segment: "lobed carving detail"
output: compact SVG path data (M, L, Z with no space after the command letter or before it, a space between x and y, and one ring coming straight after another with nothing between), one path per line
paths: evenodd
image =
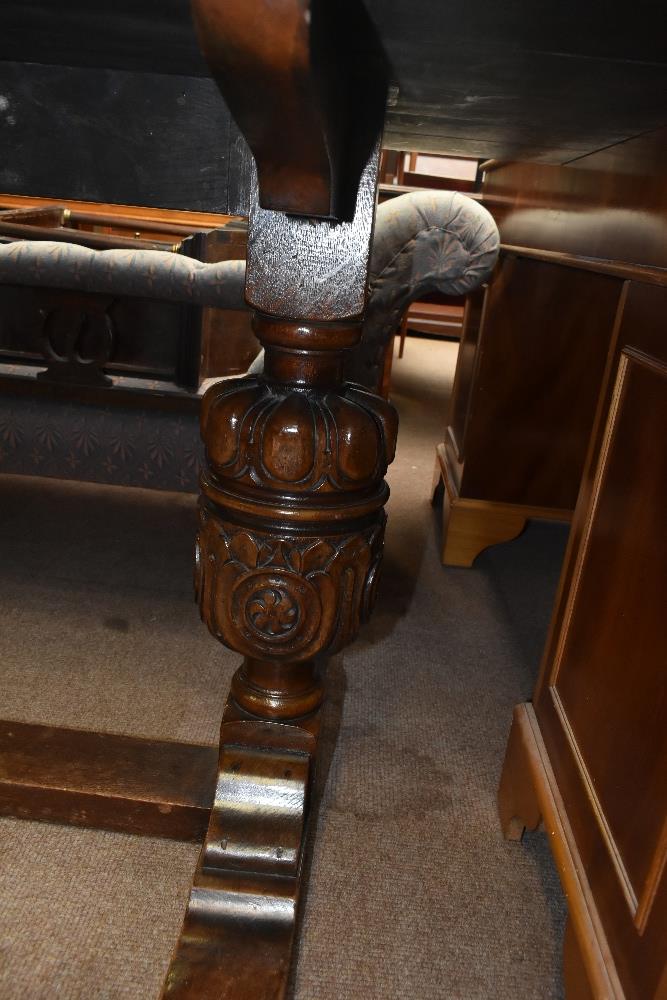
M218 383L207 392L202 407L202 435L207 444L209 469L218 480L231 480L239 484L300 493L350 492L367 488L381 480L394 456L397 427L396 412L390 403L358 386L346 383L337 391L315 391L276 386L253 376Z
M279 534L261 530L248 530L226 521L212 505L202 501L195 565L195 587L202 617L213 634L227 646L249 657L296 662L310 659L326 650L335 651L353 638L371 611L382 549L385 517L380 511L369 526L354 532L328 536Z

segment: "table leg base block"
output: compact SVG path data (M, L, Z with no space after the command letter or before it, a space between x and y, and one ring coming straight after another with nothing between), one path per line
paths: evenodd
M163 741L1 720L0 725L0 815L181 840L201 840L207 827L216 783L218 747Z
M220 758L214 807L194 878L182 929L164 985L162 1000L219 1000L222 996L242 1000L281 1000L286 993L303 870L309 792L312 779L319 724L318 712L303 724L267 723L241 717L230 701L222 725Z

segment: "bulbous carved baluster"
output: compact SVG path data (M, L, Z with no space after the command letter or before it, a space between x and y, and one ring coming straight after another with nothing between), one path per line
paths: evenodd
M342 348L359 336L359 327L291 323L260 316L254 326L266 349L265 375L220 383L208 391L202 409L202 433L207 446L207 467L202 480L201 525L197 543L197 592L203 619L215 637L247 657L234 679L232 693L240 708L264 718L294 718L313 710L322 698L312 661L322 653L336 651L352 639L371 610L381 552L388 490L383 478L394 451L397 423L392 405L359 387L341 383ZM299 344L317 339L334 346L332 350L296 351Z
M354 24L369 54L377 50L361 0L192 0L202 48L258 163L251 199L246 292L258 338L266 348L264 375L223 381L210 388L202 404L201 432L206 446L196 561L196 588L202 617L215 637L242 655L223 717L217 786L206 839L198 862L182 931L162 994L172 1000L281 1000L286 987L302 873L309 790L317 744L322 686L317 667L320 658L350 642L372 607L381 554L388 489L383 477L394 452L397 418L390 404L342 378L344 353L358 343L366 294L384 94L383 59L375 62L364 89L350 81L346 31Z
M352 639L372 608L382 547L388 489L383 476L394 455L397 420L392 405L361 388L341 381L343 349L359 336L359 324L297 323L258 315L255 329L266 349L265 374L222 382L209 389L202 406L202 432L207 450L196 552L196 590L202 617L215 637L246 657L234 677L222 727L218 783L208 831L195 876L183 928L165 984L165 998L281 1000L285 992L301 881L309 791L317 745L322 687L315 663L320 654L336 651Z

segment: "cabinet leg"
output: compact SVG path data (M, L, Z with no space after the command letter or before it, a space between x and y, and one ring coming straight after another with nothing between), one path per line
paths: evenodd
M491 504L461 499L455 501L445 489L443 508L443 534L441 559L444 565L470 567L478 555L489 546L514 539L519 536L525 527L527 519L522 513Z
M506 839L520 841L526 828L534 831L539 825L541 820L541 811L532 779L529 761L525 714L521 705L515 711L504 761L498 796L498 809L503 834Z
M433 488L433 505L443 500L443 517L442 562L446 565L469 567L483 550L492 545L512 540L521 534L529 518L570 522L572 514L570 510L471 498L460 495L446 445L441 443L436 449L436 461Z
M444 478L441 471L440 460L436 454L435 464L431 492L431 502L433 507L439 506L444 500L445 489Z

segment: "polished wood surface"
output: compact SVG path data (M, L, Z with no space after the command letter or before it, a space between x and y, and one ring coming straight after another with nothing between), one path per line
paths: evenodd
M200 47L254 156L257 169L258 204L261 208L307 216L351 220L356 202L356 184L349 179L360 174L378 137L375 129L365 125L383 115L386 97L388 66L372 24L360 2L345 0L335 6L320 2L302 6L283 1L278 18L267 16L264 0L248 0L242 9L221 0L193 0L192 4ZM349 57L350 40L364 53L362 66ZM248 79L262 96L262 101L247 101ZM353 114L356 128L347 128Z
M573 510L575 504L611 333L622 284L606 276L535 262L505 253L488 288L484 322L479 334L474 385L469 386L470 393L464 437L459 439L453 426L458 458L457 483L461 495L473 499ZM456 391L464 391L460 381Z
M662 148L662 173L654 167L648 175L622 173L611 170L550 166L532 163L505 163L485 172L483 187L484 204L494 216L499 227L502 243L596 258L660 267L667 267L667 187L664 181L664 165L667 161L667 141Z
M631 283L610 361L609 371L542 671L535 699L537 719L564 794L575 835L589 867L591 881L621 980L629 997L657 997L664 988L667 930L667 741L664 720L667 707L664 668L667 657L664 625L665 509L667 409L667 359L664 324L667 290Z
M545 520L570 521L571 514L570 510L472 499L461 497L450 473L450 464L445 446L441 444L436 449L436 461L432 497L434 506L442 505L442 537L441 560L445 565L470 567L478 555L489 546L514 539L523 531L529 518L536 518Z
M565 836L581 861L581 884L567 889L570 906L597 914L608 948L604 961L607 971L619 979L618 991L609 995L644 1000L663 998L667 984L667 731L664 724L667 702L664 665L667 660L664 621L664 584L667 553L664 516L667 479L667 356L665 334L667 288L633 281L626 284L610 350L586 466L534 704L532 728L562 800L567 826L550 841L557 854ZM566 958L570 997L579 995L573 977L578 963L591 977L595 962L588 949L585 928L575 926L576 946L570 941ZM501 815L509 813L507 786L525 782L526 757L520 765L510 745L501 795ZM594 987L592 996L607 996Z
M67 206L72 214L78 214L100 218L100 224L109 224L114 225L117 218L146 223L161 222L177 228L183 226L190 232L199 229L212 229L222 226L230 219L229 215L222 213L212 213L159 208L115 203L68 199ZM31 208L37 206L45 207L53 204L53 199L44 197L11 194L3 191L0 195L0 204L3 208Z
M186 840L199 840L207 828L216 779L217 747L161 741L29 724L3 720L0 724L0 814L36 820Z
M508 535L499 528L513 506L516 525L522 508L526 517L542 516L537 510L562 511L567 520L575 507L610 344L615 336L625 284L629 281L664 287L667 238L667 187L655 168L647 177L529 163L495 163L484 167L483 199L499 226L502 241L500 259L483 301L476 301L464 324L444 444L449 505L444 526L443 553L448 553L448 530L453 530L451 553L460 548L454 536L467 537L461 559L474 555L472 536L477 532L481 540ZM484 515L479 507L465 515L467 503L490 505Z
M632 175L636 177L660 176L664 175L664 162L667 149L667 125L641 134L599 150L576 158L570 164L578 168Z
M564 974L568 1000L627 1000L613 963L602 921L589 883L586 858L579 848L569 821L568 809L548 755L532 705L524 704L515 708L498 794L498 805L501 828L507 839L519 841L526 829L532 830L543 824L568 903L567 941Z
M248 720L230 700L222 722L217 784L210 822L194 877L182 931L173 954L162 995L170 1000L217 1000L221 997L242 1000L275 1000L285 995L303 873L310 785L312 780L319 722L317 713L297 726Z
M470 302L464 323L444 443L439 447L436 468L440 469L445 499L442 558L448 564L469 565L486 546L518 536L529 517L569 520L575 506L602 379L624 284L618 275L581 268L577 257L554 259L555 253L544 258L506 246L487 289Z

